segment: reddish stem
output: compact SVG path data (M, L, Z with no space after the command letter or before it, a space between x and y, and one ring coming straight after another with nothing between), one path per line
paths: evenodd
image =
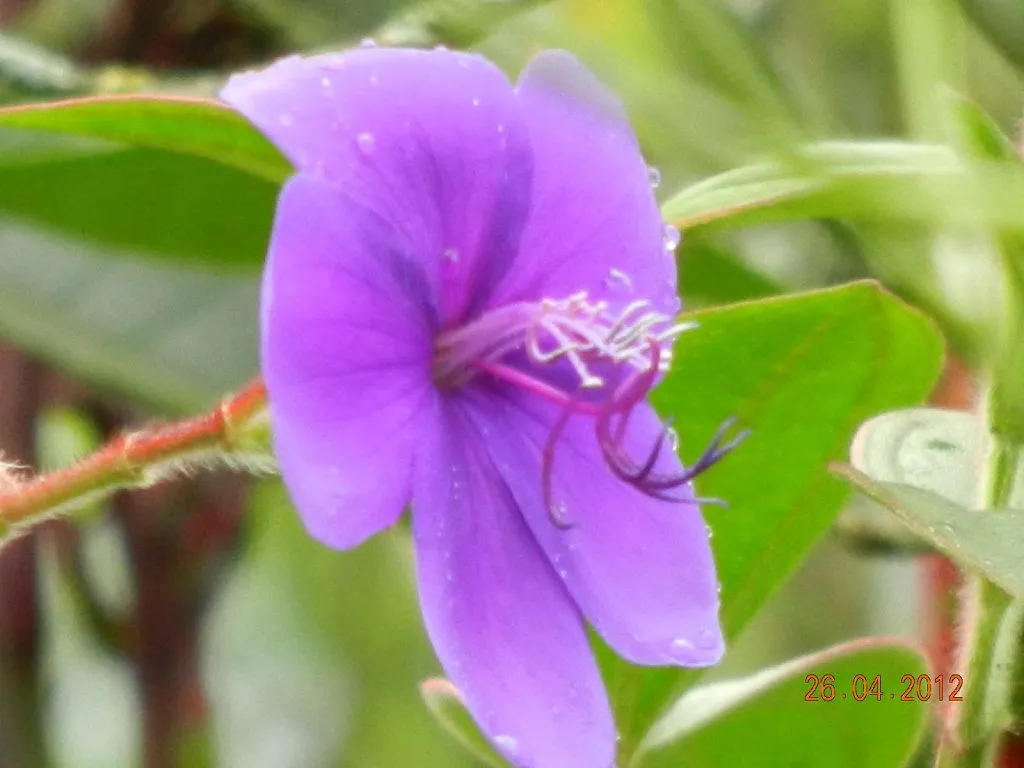
M212 412L171 423L154 425L141 430L117 436L95 453L73 466L0 489L0 523L15 524L73 501L92 492L145 483L147 472L167 462L212 449L229 449L235 428L257 414L266 405L266 392L262 380L257 378L236 394L224 399Z

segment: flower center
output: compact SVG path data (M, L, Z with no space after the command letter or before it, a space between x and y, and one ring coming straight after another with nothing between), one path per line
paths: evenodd
M552 521L562 529L570 524L564 518L564 505L552 503L552 479L556 445L570 418L576 414L594 417L597 440L606 462L616 476L650 496L675 503L689 500L672 493L723 457L740 438L723 446L724 428L690 471L669 475L654 470L666 442L674 443L674 433L667 423L647 456L639 462L631 458L624 447L628 422L634 407L643 402L660 374L670 368L672 344L681 333L697 326L693 323L682 323L653 309L646 300L635 300L614 311L607 302L591 300L585 291L563 299L507 305L487 313L467 325L441 332L436 341L432 377L441 389L455 390L479 375L497 379L562 407L543 450L541 471L544 497Z

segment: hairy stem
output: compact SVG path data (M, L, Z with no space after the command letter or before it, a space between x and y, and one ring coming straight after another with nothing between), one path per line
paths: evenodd
M1004 733L1012 723L1013 682L1024 618L1024 607L996 586L978 575L971 575L965 585L960 604L961 637L957 670L964 678L963 703L951 704L949 727L943 736L936 762L940 768L989 768L997 765ZM979 501L980 512L1006 507L1011 497L1016 469L1023 452L1021 446L992 434L986 469L987 473Z
M267 446L266 393L262 381L256 379L235 395L225 399L211 412L172 423L156 425L116 437L95 453L71 467L22 481L15 477L0 485L0 536L7 532L24 530L54 515L70 511L119 489L147 487L163 479L203 464L224 463L261 471L269 469L272 464Z

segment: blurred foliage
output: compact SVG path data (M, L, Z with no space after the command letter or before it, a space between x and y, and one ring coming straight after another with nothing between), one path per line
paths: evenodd
M689 225L679 255L685 300L704 311L708 333L686 336L678 370L658 395L661 409L678 413L688 457L723 417L736 414L758 429L748 445L708 477L701 490L730 500L736 508L709 512L726 590L726 624L735 636L798 565L838 513L844 493L823 471L861 418L925 397L941 356L933 331L895 298L866 286L779 302L715 310L718 305L871 277L935 317L957 355L979 366L1000 348L1005 291L999 269L1024 229L1024 178L1013 155L1021 106L1024 21L999 0L917 2L823 0L431 0L423 5L332 0L182 1L142 40L103 35L121 4L55 0L20 5L0 0L0 9L20 7L0 44L0 97L158 89L211 94L229 69L291 49L334 46L373 33L384 39L477 46L513 74L539 49L553 45L573 50L625 100L648 160L659 169L666 216ZM201 147L141 139L130 115L112 112L103 127L50 136L40 122L0 131L0 334L66 371L162 414L193 410L246 381L257 369L257 280L275 196L275 184L224 154L239 134L197 128ZM222 765L459 766L470 760L431 721L418 693L418 682L438 672L417 617L403 530L344 555L324 550L305 537L278 483L266 482L253 495L243 551L207 627L203 668ZM138 744L127 713L135 706L124 669L105 655L57 573L48 584L54 681L50 738L68 765L120 765ZM890 626L852 602L808 600L801 619L793 595L839 593L844 571L828 559L768 612L786 620L759 624L759 661L803 651L803 625ZM641 713L622 725L632 748L674 692L697 678L672 671L638 673L605 658L619 706ZM120 738L82 725L101 710ZM775 733L781 726L761 711L745 727ZM87 532L108 552L119 550L98 525ZM893 585L856 581L878 597ZM798 360L780 379L779 360Z

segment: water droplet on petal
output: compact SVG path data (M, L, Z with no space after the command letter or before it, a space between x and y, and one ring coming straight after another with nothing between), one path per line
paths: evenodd
M366 155L371 154L375 148L375 138L373 134L369 132L361 132L356 138L357 144L361 152Z
M648 180L652 189L656 189L660 186L662 179L659 169L653 166L649 166L647 169Z
M481 99L477 97L473 97L471 100L472 105L475 107L479 107L481 104Z
M560 577L563 581L568 579L568 571L564 569L559 569L558 573Z
M293 125L293 117L288 113L284 113L280 116L279 121L281 126L287 127Z
M697 645L703 649L711 649L718 646L719 643L718 634L709 627L703 626L698 629L697 638Z
M460 255L458 250L454 248L446 248L442 254L442 258L446 261L450 263L456 263L460 260Z
M628 274L623 271L616 268L610 268L604 280L606 287L613 289L633 289L632 281Z
M677 638L671 642L672 650L689 652L695 650L695 646L688 640L684 638Z
M360 44L362 48L373 48L377 47L377 43L372 37L366 37L362 39Z
M496 746L507 755L513 757L518 754L519 747L519 743L517 739L509 735L502 734L495 736L494 741Z
M675 251L681 240L680 230L671 224L665 224L663 230L663 245L666 251Z
M669 446L673 452L678 451L679 441L679 436L677 432L674 428L668 427L666 431L666 439Z

